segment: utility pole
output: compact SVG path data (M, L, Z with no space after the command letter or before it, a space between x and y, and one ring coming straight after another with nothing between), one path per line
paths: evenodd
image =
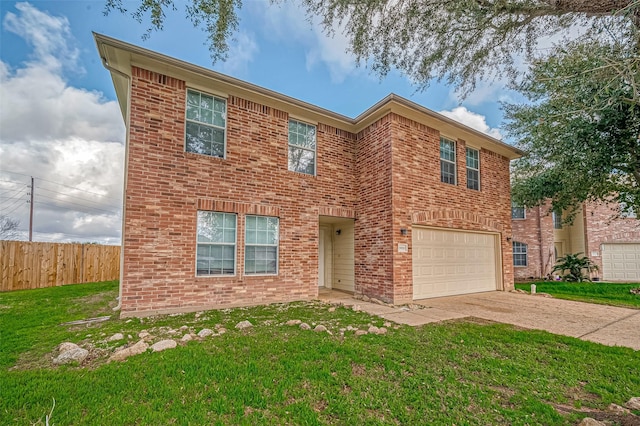
M31 177L30 199L30 210L29 231L29 241L32 242L33 226L33 220L34 198L34 179L35 178Z

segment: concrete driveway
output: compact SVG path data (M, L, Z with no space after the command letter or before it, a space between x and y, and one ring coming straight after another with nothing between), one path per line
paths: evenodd
M393 322L415 326L447 320L468 317L475 317L497 322L505 323L528 329L537 329L612 346L622 346L640 350L640 310L577 302L518 293L499 292L499 291L421 300L415 301L414 305L421 305L423 309L408 309L404 307L387 306L355 299L349 294L333 291L320 292L319 298L325 302L354 306L361 310L384 318Z
M415 301L416 303L426 307L425 311L434 310L456 313L458 315L471 316L513 325L529 329L537 329L612 346L626 346L640 351L640 310L607 306L524 294L503 292L490 292Z

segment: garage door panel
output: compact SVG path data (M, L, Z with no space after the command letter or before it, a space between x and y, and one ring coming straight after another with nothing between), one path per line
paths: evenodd
M497 251L495 234L488 234L414 227L412 232L413 248L413 279L414 299L496 290L497 285Z
M623 243L602 244L603 281L619 281L640 282L640 243L623 244Z

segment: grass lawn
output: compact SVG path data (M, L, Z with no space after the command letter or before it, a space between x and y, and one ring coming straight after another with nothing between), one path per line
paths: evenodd
M621 284L617 283L589 282L578 283L542 281L543 282L516 284L515 287L529 292L531 284L536 284L537 292L542 292L550 294L557 298L594 303L625 307L636 308L640 309L640 296L630 293L630 289L640 287L640 283L625 283Z
M605 410L610 403L623 405L629 398L640 395L640 353L627 348L616 348L536 331L522 331L509 326L478 321L460 321L415 327L389 325L387 334L355 336L354 331L340 331L349 326L367 329L370 325L383 326L382 319L341 307L334 310L318 302L284 304L142 319L116 319L89 325L59 325L63 322L112 314L109 305L117 294L117 283L112 282L5 293L0 293L0 424L33 424L42 421L56 399L51 424L62 425L131 424L284 424L307 425L323 424L562 425L576 424L588 406L591 417L622 420ZM125 341L107 342L107 337L121 331L130 344L138 340L136 334L145 329L159 339L184 325L196 332L205 327L213 329L217 325L227 328L226 334L178 345L176 349L134 356L123 362L106 363L109 354ZM90 349L90 358L82 365L52 366L56 346L66 340ZM326 326L332 334L284 325L291 318ZM250 320L255 327L241 331L233 327L241 320Z

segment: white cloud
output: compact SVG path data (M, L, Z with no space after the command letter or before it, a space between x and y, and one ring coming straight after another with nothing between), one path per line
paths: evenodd
M305 49L307 70L311 70L317 66L325 66L333 83L339 83L349 76L362 72L356 65L355 57L348 52L349 44L348 40L344 33L344 28L334 28L334 35L330 37L324 34L322 25L319 17L315 18L309 23L304 10L301 6L290 3L283 5L273 5L267 2L249 3L255 14L259 15L264 23L265 36L273 40L283 43L298 43L303 45Z
M254 35L241 31L240 31L237 36L235 43L230 47L228 59L221 65L221 69L224 73L236 76L249 74L248 73L249 64L253 61L254 57L259 51L258 43L257 45Z
M492 128L487 124L485 116L473 112L462 106L460 106L448 111L449 110L439 111L439 113L449 118L453 119L474 129L487 134L497 139L501 139L502 137L498 128Z
M20 220L23 230L28 226L28 205L22 203L30 176L36 177L34 212L35 239L47 241L96 241L116 243L120 240L124 142L124 125L117 102L105 100L101 93L70 86L65 73L78 71L78 51L74 48L68 19L47 14L26 3L17 3L18 14L8 12L3 21L4 29L22 37L32 49L29 61L14 68L0 60L0 182L0 191L13 197L0 200L0 212Z

